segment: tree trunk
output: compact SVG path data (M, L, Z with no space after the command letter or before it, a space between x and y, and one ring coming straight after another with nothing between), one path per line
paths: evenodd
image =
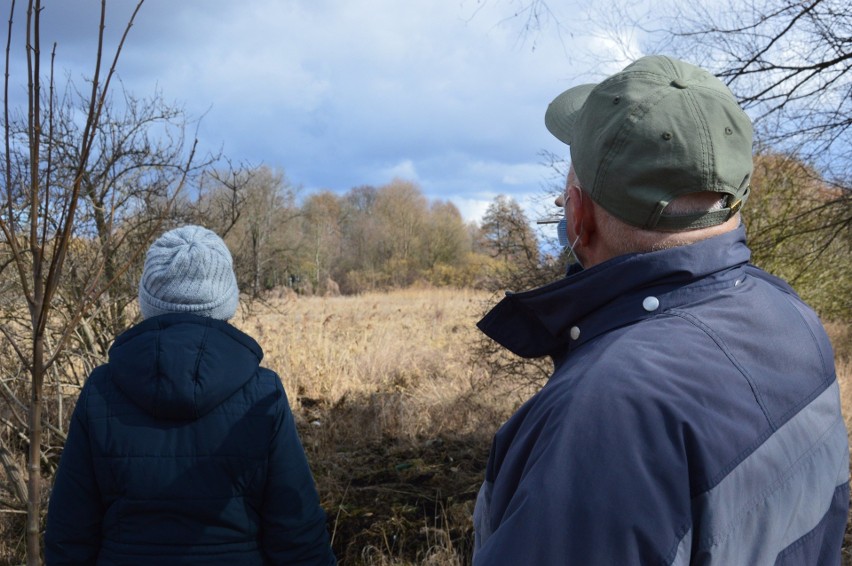
M40 544L41 500L41 448L42 426L41 422L42 410L42 395L44 372L44 335L36 335L33 346L32 389L29 418L28 480L27 521L26 533L27 555L27 566L41 566Z

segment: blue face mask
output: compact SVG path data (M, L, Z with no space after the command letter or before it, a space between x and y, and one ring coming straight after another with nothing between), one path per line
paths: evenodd
M559 244L564 249L569 243L567 232L567 218L563 216L557 225L557 233Z
M563 216L557 225L557 234L560 246L564 248L568 247L577 265L582 267L582 263L579 258L574 249L574 247L579 239L579 233L573 242L569 242L567 230L567 218Z

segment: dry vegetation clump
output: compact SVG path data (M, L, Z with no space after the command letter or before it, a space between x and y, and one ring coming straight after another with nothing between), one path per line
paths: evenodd
M848 427L852 426L852 326L847 322L830 322L825 324L826 328L834 349L837 375L840 387L845 419Z
M845 321L827 323L826 327L834 348L837 374L840 389L841 403L846 424L848 430L852 431L852 327ZM847 525L842 554L842 565L847 566L852 566L852 520Z
M329 521L334 549L342 564L398 565L413 564L468 564L472 550L472 514L494 431L531 392L490 380L486 365L472 360L471 352L479 331L474 326L490 298L489 293L448 289L410 289L384 294L338 297L310 297L276 301L235 321L236 325L257 338L265 352L264 365L279 372L286 388Z

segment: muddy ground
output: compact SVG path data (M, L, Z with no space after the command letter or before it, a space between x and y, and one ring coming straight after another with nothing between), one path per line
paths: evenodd
M483 479L489 450L491 433L459 435L448 434L431 438L359 438L350 431L337 441L322 428L322 423L334 418L335 408L321 411L309 410L297 416L300 432L318 487L323 506L327 510L329 531L333 538L333 548L342 565L375 564L469 564L473 545L472 515L477 494Z

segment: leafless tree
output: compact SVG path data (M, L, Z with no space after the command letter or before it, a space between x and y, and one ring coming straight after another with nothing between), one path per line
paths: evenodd
M539 259L538 241L527 217L520 205L510 197L499 195L489 206L483 217L482 232L486 250L494 257L503 259L507 263L516 264L525 266L536 265Z
M424 232L425 248L425 267L431 269L440 264L449 265L458 264L472 248L471 238L460 212L457 207L450 202L434 201L430 207Z
M192 212L195 222L203 225L225 238L244 216L248 199L248 194L253 183L255 175L259 173L261 168L245 163L235 164L225 157L225 168L215 168L207 170L200 178L198 199L192 208Z
M754 118L761 144L794 155L815 166L825 178L848 188L852 167L852 145L849 138L852 125L852 13L847 2L843 0L741 0L707 7L699 3L684 9L671 36L661 44L710 68L732 88L743 106Z
M730 0L707 8L699 3L685 7L674 21L671 33L660 45L712 70L728 84L755 122L758 154L774 154L774 162L784 166L756 178L753 193L768 192L781 209L797 211L792 215L770 214L760 230L749 234L755 244L762 242L756 256L768 266L795 265L799 268L782 270L800 288L828 280L836 282L835 294L842 293L843 279L834 279L822 272L836 268L831 255L838 249L852 250L852 13L846 0ZM791 241L797 242L795 261L790 263ZM766 255L766 250L782 250L786 257ZM794 182L796 190L778 191L778 187ZM786 181L778 179L779 172L790 176ZM777 202L782 196L791 202ZM753 225L759 219L752 214Z
M305 238L305 249L306 263L311 274L311 281L314 288L317 292L328 292L323 287L326 281L333 276L332 271L334 265L338 263L341 252L342 236L341 229L342 205L340 199L330 191L323 191L311 195L302 206L303 231Z
M219 219L230 225L229 218L234 220L225 237L234 257L235 269L240 289L252 298L258 298L264 290L282 283L289 265L293 263L302 243L302 236L298 220L301 212L296 205L297 187L291 184L282 171L263 166L242 168L219 177L221 181L212 201L223 203L219 206L226 213Z
M84 318L86 332L81 334L84 349L102 357L113 337L127 327L133 315L127 313L127 307L135 298L137 272L123 269L132 259L150 240L151 233L170 217L178 223L177 210L172 206L181 186L194 179L213 159L210 155L202 160L186 159L185 154L193 155L195 147L185 140L190 121L182 110L165 102L159 93L143 100L123 91L120 100L106 99L96 131L95 144L87 167L81 179L81 196L75 232L80 247L88 245L102 261L95 262L81 254L70 254L62 299L74 304L82 302L85 288L98 269L103 269L103 280L114 282ZM55 149L56 173L52 183L58 186L71 186L73 180L68 166L80 160L77 146L68 142L79 138L79 132L74 121L64 119L57 122L63 126L51 142ZM74 102L67 102L70 111L64 115L70 116L74 109ZM79 103L82 99L76 95L73 99Z
M170 147L160 146L145 133L153 122L166 123L178 116L156 99L146 102L125 95L121 114L109 97L120 53L144 0L138 1L110 58L104 39L107 0L101 0L96 49L86 92L77 92L70 81L60 90L55 79L56 44L47 59L42 52L41 16L44 9L40 0L25 1L27 109L17 111L10 96L13 31L19 11L11 1L6 49L3 115L4 143L4 201L0 215L0 286L2 303L0 333L16 359L3 358L5 378L0 386L5 434L0 434L0 460L6 480L0 487L0 504L25 511L27 564L40 564L40 526L42 518L44 467L56 461L52 447L63 443L62 422L45 413L45 384L66 362L71 372L76 362L67 356L66 347L78 334L90 311L112 307L113 301L99 302L141 255L193 168L193 150L178 144ZM18 446L26 447L26 473L14 455ZM105 317L118 325L122 315L114 310Z

